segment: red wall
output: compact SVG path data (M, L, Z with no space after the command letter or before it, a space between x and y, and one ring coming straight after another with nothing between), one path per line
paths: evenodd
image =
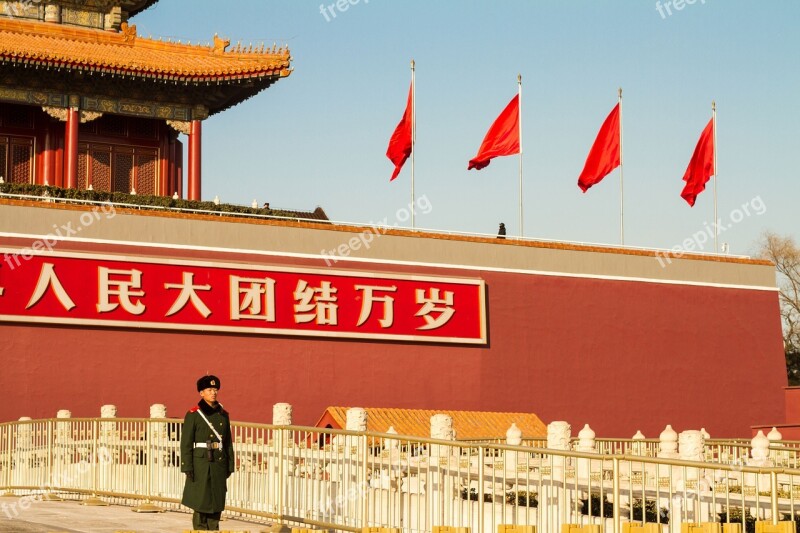
M487 285L489 344L485 347L259 336L0 324L0 356L3 362L6 399L0 406L0 420L54 416L58 409L70 409L74 416L99 416L100 404L117 404L119 416L143 417L152 403L166 403L169 415L179 417L196 402L195 379L209 371L222 379L220 399L236 420L270 422L274 402L292 403L295 424L312 425L329 405L535 412L543 421L568 420L576 433L587 422L599 436L631 437L637 429L654 438L669 423L677 430L706 428L713 437L748 436L754 423L783 420L786 379L776 292L489 272L359 264L357 269L485 278ZM186 252L182 258L205 258L324 267L323 261ZM69 245L98 251L98 245Z

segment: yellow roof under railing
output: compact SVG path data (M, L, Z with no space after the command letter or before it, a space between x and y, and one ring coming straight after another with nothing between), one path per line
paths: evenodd
M439 410L382 408L364 408L367 413L367 431L384 433L391 426L401 435L421 437L430 437L430 418L437 414L445 414L452 417L457 440L467 440L481 438L505 438L506 433L513 423L521 430L523 438L546 437L547 431L546 424L533 413L523 413ZM336 429L346 428L346 414L349 407L328 407L317 423L316 427L325 427L329 425Z

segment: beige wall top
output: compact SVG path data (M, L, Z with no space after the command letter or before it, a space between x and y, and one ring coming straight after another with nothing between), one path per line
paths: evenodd
M395 262L477 269L505 270L562 275L765 288L776 288L775 267L767 261L710 255L686 255L679 257L658 251L586 246L561 243L459 236L339 225L198 215L170 212L116 209L113 213L90 207L56 204L46 204L0 199L0 234L53 235L76 239L89 239L127 243L139 243L315 256L326 260L330 266L342 266L345 261ZM69 228L76 232L69 236Z

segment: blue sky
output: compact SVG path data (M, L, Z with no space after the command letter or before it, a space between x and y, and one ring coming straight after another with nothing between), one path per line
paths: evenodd
M482 171L465 170L491 123L516 92L516 74L523 76L524 213L525 237L597 243L619 244L619 175L617 171L583 195L575 183L601 123L616 102L618 86L623 88L625 245L669 249L713 223L713 194L710 186L691 209L680 196L683 174L715 99L718 107L718 212L727 230L719 236L735 254L747 254L762 231L768 229L800 239L800 172L797 157L800 152L800 1L698 0L677 10L675 2L643 0L460 1L353 0L343 12L334 6L323 15L320 0L172 0L159 2L132 20L140 34L206 42L216 33L235 42L289 44L295 73L253 98L207 120L203 132L203 198L243 204L269 202L274 207L311 209L320 204L333 220L367 223L393 219L410 201L410 165L390 184L392 166L385 154L388 140L403 112L410 79L409 61L416 60L417 128L415 190L430 202L430 213L417 215L418 228L493 234L502 220L511 235L518 235L518 158L498 158Z

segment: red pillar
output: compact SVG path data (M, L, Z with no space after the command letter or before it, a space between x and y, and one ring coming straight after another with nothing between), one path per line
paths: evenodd
M157 184L157 188L154 194L162 196L172 195L169 184L170 174L170 148L169 129L165 124L161 124L159 128L160 145L159 154L159 179Z
M38 184L44 184L46 180L51 185L55 184L55 174L54 169L55 149L50 124L47 124L44 137L44 147L42 161L42 172Z
M175 176L176 184L176 188L179 198L184 198L183 175L183 144L180 140L176 139L176 172Z
M188 158L188 200L201 200L201 121L197 120L191 121L191 128L189 137Z
M77 188L78 152L78 135L79 113L76 108L68 108L65 135L65 179L64 188Z
M176 153L177 149L177 140L175 137L171 137L169 141L169 180L166 195L171 196L178 191L177 182L177 157Z
M54 150L55 172L54 180L48 184L63 187L64 171L64 138L63 134L65 130L61 128L58 132L54 131ZM59 136L55 136L56 132Z

